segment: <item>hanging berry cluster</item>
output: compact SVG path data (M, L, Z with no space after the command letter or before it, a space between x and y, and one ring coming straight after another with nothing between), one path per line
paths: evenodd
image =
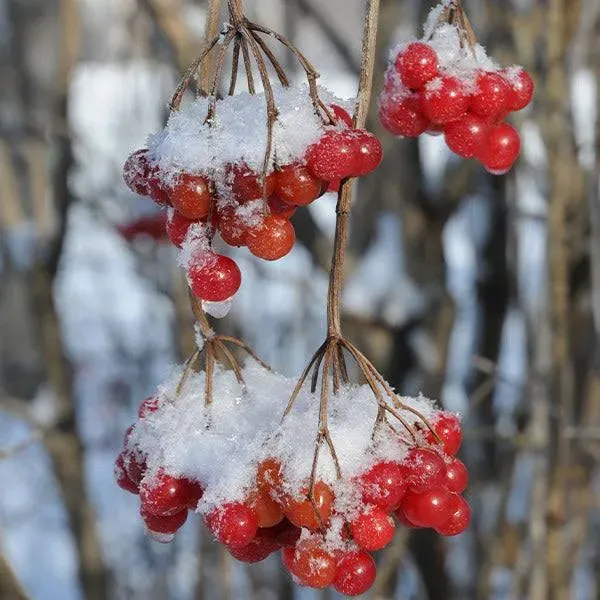
M382 148L378 139L366 130L355 128L343 102L315 85L316 73L305 57L284 38L264 27L242 20L227 27L211 48L222 56L231 43L234 47L234 65L244 50L253 54L262 77L263 92L255 93L252 71L246 73L249 93L235 94L238 69L234 66L228 96L221 98L217 95L221 72L216 73L212 91L186 106L181 105L186 79L176 93L171 104L173 111L164 131L150 137L148 147L134 152L125 163L123 178L132 191L153 199L159 206L168 207L167 234L174 245L184 249L182 260L192 292L203 302L223 302L231 298L241 286L241 272L234 260L213 250L213 240L217 232L226 244L237 247L245 246L255 256L268 261L281 259L291 251L295 241L294 228L290 220L298 207L307 206L328 190L336 190L343 179L365 175L378 167L382 157ZM296 54L308 77L309 86L291 87L283 69L267 46L260 34L273 35ZM265 59L271 62L279 78L279 85L273 85L268 78Z
M332 587L349 596L365 592L375 580L376 568L371 554L389 545L397 527L431 527L446 537L463 532L469 523L470 509L461 495L467 484L467 470L456 456L462 437L459 420L453 415L438 411L425 399L403 398L395 416L398 423L411 424L403 431L378 418L377 405L369 399L371 388L344 385L337 392L329 428L332 442L338 449L331 461L321 460L314 471L313 432L305 423L315 422L319 408L309 391L297 397L295 409L280 422L280 407L289 395L291 382L261 367L249 366L243 370L243 385L229 372L218 370L212 385L215 402L206 403L205 374L191 375L183 386L175 386L177 377L140 405L137 422L126 432L124 449L115 462L117 482L124 489L140 496L140 514L150 535L158 541L169 542L193 510L203 516L206 527L234 558L242 562L255 563L280 550L283 564L300 584L316 588ZM355 408L365 402L364 411Z
M520 151L520 137L516 129L504 121L510 113L524 109L532 101L534 85L532 78L523 68L516 66L501 68L486 56L485 50L477 44L471 27L460 3L455 0L447 0L431 12L423 40L401 45L393 51L380 98L380 119L383 126L394 135L405 137L418 137L425 133L433 135L443 134L448 148L463 158L476 158L490 173L498 175L508 172L517 159Z

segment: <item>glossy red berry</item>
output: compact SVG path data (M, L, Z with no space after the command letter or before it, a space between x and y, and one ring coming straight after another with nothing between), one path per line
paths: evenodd
M353 176L364 176L376 169L381 162L383 155L383 148L381 143L375 135L365 130L358 129L353 131L355 139L355 143L356 161Z
M333 584L335 589L340 593L349 596L354 596L362 594L371 588L376 578L376 564L372 557L368 552L362 551L356 551L345 554L339 561L337 567L337 572Z
M268 491L256 490L250 497L248 501L249 506L253 508L257 515L259 527L264 528L274 527L284 519L284 515L280 506L270 495Z
M180 248L182 247L190 226L197 222L197 221L189 219L185 217L177 211L174 211L167 220L166 229L168 237L174 245Z
M291 571L300 581L304 585L319 589L325 588L332 584L337 573L335 557L326 550L318 541L309 539L309 540L299 542L291 563Z
M344 179L352 175L356 169L356 145L353 135L353 130L345 130L341 131L333 130L325 133L318 142L308 149L306 157L306 164L315 177L326 182Z
M137 413L139 418L141 419L158 410L162 404L160 399L155 396L150 396L142 401L139 406Z
M380 550L387 546L394 537L395 527L394 522L387 512L377 507L373 507L372 509L359 515L350 524L350 530L352 537L357 544L364 549L370 551L375 551Z
M421 103L419 95L413 94L398 101L394 101L387 99L381 103L379 114L380 122L388 131L397 136L412 138L418 137L426 131L430 125L430 121L425 117L421 111Z
M449 413L441 413L433 423L432 428L437 436L437 438L428 430L426 438L429 443L433 444L437 444L441 441L443 452L448 455L453 456L458 452L462 442L462 431L459 418L455 414Z
M283 476L281 463L273 457L268 457L260 462L257 469L256 481L258 490L269 494L275 498L280 493L283 483Z
M169 199L168 195L162 186L159 169L153 164L147 149L140 149L130 155L124 165L123 170L123 177L126 184L134 193L152 198L158 204L162 206L169 206Z
M413 523L408 518L404 513L401 505L397 510L394 511L394 515L399 523L403 526L410 529L414 528L418 528L419 526Z
M415 42L410 44L401 52L398 55L395 62L395 68L405 86L412 89L420 89L437 76L439 67L437 54L433 48L427 44L422 42Z
M139 485L146 473L147 469L146 459L137 449L122 451L123 459L123 464L126 472L130 480Z
M280 201L289 205L302 206L307 205L324 193L326 186L324 182L313 175L307 167L297 164L283 166L276 174L275 179L274 194Z
M227 206L220 210L218 214L219 231L222 238L228 245L238 247L246 245L246 239L248 231L247 219L243 216L232 206Z
M486 142L481 151L479 158L486 169L493 174L499 175L508 172L517 159L520 152L520 137L516 129L507 123L500 123L492 128L488 134Z
M238 560L245 563L255 563L260 562L279 549L279 544L270 537L264 531L259 529L255 537L246 545L242 547L228 547L229 554Z
M289 219L296 213L297 207L293 205L282 202L277 196L272 196L268 201L269 208L272 214L273 214Z
M338 125L341 124L345 125L351 128L353 127L353 122L352 117L347 110L340 106L336 104L331 104L329 107L333 113L338 122Z
M469 97L461 81L454 77L445 75L435 79L430 83L426 87L422 97L422 109L425 116L432 122L438 124L444 124L461 118L466 112L469 105Z
M402 503L402 511L410 522L420 527L436 527L446 522L451 515L450 512L452 505L452 493L442 488L436 488L423 493L407 492Z
M186 521L188 516L188 510L183 510L171 515L161 516L152 514L146 511L143 504L139 510L143 520L147 528L152 532L164 534L174 534L181 528Z
M445 486L449 491L460 494L465 490L468 484L468 472L466 467L463 462L453 456L446 462L446 471Z
M293 248L295 241L295 233L294 228L288 219L277 215L270 215L265 217L260 226L249 230L247 236L246 241L248 248L252 254L262 259L271 261L280 259L288 254Z
M193 256L187 268L187 274L190 286L195 296L202 300L217 302L223 301L233 296L239 289L241 285L241 273L238 266L231 258L208 251L204 251Z
M258 519L256 513L251 507L239 502L231 502L213 510L207 515L205 519L207 526L219 541L230 548L240 548L245 546L251 542L257 534L258 526Z
M156 476L149 481L143 481L140 487L140 499L144 513L162 516L169 516L187 509L195 497L198 501L200 491L197 484L189 479L177 477L168 474L163 471L159 471Z
M392 462L384 461L376 464L367 472L361 476L362 499L367 504L371 504L387 512L391 511L400 503L407 489L407 472L403 465Z
M293 524L285 517L280 523L272 527L259 530L265 535L276 541L279 547L290 547L295 546L301 535L301 529Z
M210 190L208 181L204 178L200 176L188 174L183 174L176 183L169 191L169 195L172 206L184 217L191 220L199 220L207 216L209 213L211 205L214 199Z
M229 167L228 180L231 184L231 189L234 196L237 201L242 204L252 200L263 198L263 187L261 183L261 175L251 170L246 164L237 164ZM270 197L273 193L275 181L274 174L272 173L266 176L266 198Z
M469 109L472 114L485 119L495 119L506 112L510 93L510 88L504 77L495 72L483 72L478 75L476 82L476 91L471 97Z
M509 85L510 89L506 109L512 112L521 110L530 104L534 93L534 81L527 71L519 67L510 67L503 70L503 75Z
M436 452L427 448L413 448L409 452L404 462L408 471L408 486L411 491L416 492L424 492L428 490L442 486L444 482L446 474L446 466L441 456Z
M463 497L457 494L451 494L449 510L449 518L440 525L435 526L437 532L444 536L452 536L457 535L465 531L469 526L471 515L471 511L468 503Z
M283 565L287 571L293 574L293 568L296 550L295 545L293 546L286 546L281 549L281 557Z
M125 468L123 452L116 457L114 468L114 473L117 484L120 488L133 494L139 494L139 486L134 481L130 479Z
M486 138L489 127L488 123L483 119L474 115L466 114L460 119L447 124L444 128L444 134L446 143L451 150L460 156L466 158L472 158L478 156L487 138Z
M301 497L286 497L282 499L282 505L283 511L288 520L297 526L306 528L312 530L317 530L328 523L332 513L332 507L334 499L334 495L329 485L321 481L316 481L313 492L314 498L314 505L310 500L308 496L308 489L303 489Z

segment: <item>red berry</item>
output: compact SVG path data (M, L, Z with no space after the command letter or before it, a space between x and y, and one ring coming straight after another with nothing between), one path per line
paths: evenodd
M508 96L507 109L512 112L521 110L530 104L533 97L534 89L534 81L527 71L519 67L510 67L503 70L504 77L509 85L510 89Z
M341 186L341 182L340 180L330 181L327 187L327 192L338 192Z
M271 261L280 259L289 253L293 247L295 242L295 232L293 226L288 219L277 215L270 215L265 217L261 225L248 231L247 240L247 244L248 248L252 254L262 259Z
M280 171L276 173L274 194L280 201L289 205L302 206L307 205L320 196L325 190L324 182L313 176L309 169L304 166L296 164L283 166Z
M183 510L171 515L161 516L152 514L147 512L144 505L141 506L140 513L146 526L152 532L164 534L174 534L181 528L186 521L188 516L188 510Z
M446 472L445 487L450 491L460 494L465 490L468 484L468 472L466 467L463 462L456 458L453 457L446 462Z
M117 484L120 488L133 494L139 494L139 486L134 481L130 479L125 469L124 454L120 453L116 458L114 466L114 473Z
M281 547L288 547L295 546L301 534L301 529L291 523L288 519L284 518L280 523L272 527L259 530L265 535L272 539Z
M294 497L283 497L282 502L283 512L290 521L297 526L313 530L321 529L321 525L327 525L331 515L334 498L333 492L327 484L321 481L315 483L313 492L314 500L314 506L311 502L308 496L308 489L302 490L303 497L299 499Z
M172 215L167 220L166 229L168 237L174 245L180 248L182 247L190 226L194 224L196 221L187 218L175 210Z
M320 589L325 588L332 584L336 575L336 562L334 556L329 553L317 540L309 540L298 542L291 564L291 571L300 581L304 585Z
M471 98L470 105L470 112L477 116L488 119L492 119L497 117L506 111L511 90L507 82L500 74L493 72L483 72L478 75L476 85L476 91Z
M237 247L246 245L246 238L248 231L247 220L232 206L227 206L220 210L218 214L219 231L222 238L228 245Z
M373 134L365 130L358 129L354 130L355 138L356 166L352 176L363 176L371 172L377 168L381 162L383 155L383 150L382 145L378 138Z
M459 418L455 414L443 412L432 425L432 429L441 441L444 453L452 456L457 453L462 442L462 431ZM428 431L426 438L429 443L434 444L439 443L431 431Z
M175 185L169 190L169 194L172 206L184 217L191 220L198 220L206 217L209 213L213 197L210 191L208 182L205 178L195 175L187 174L183 174Z
M337 572L333 584L335 589L340 593L349 596L355 596L365 593L374 583L376 576L376 564L372 557L369 553L362 551L355 551L344 555L338 563L337 568Z
M402 506L400 506L394 513L396 518L401 525L407 528L418 528L418 526L411 522L404 513Z
M343 179L352 175L356 169L356 144L352 135L355 131L351 130L336 131L332 130L325 133L318 142L308 149L306 159L306 164L316 178L329 182Z
M370 551L376 551L382 549L387 546L394 537L395 527L394 522L387 512L374 506L369 512L362 513L350 523L350 529L352 537L357 544L364 549Z
M281 490L283 481L282 467L279 461L272 457L268 457L260 462L257 469L257 475L256 480L259 491L268 493L273 496L279 494Z
M451 150L460 156L467 158L471 158L478 156L486 140L486 137L489 127L486 121L479 117L469 114L467 114L459 120L447 124L444 128L444 134L446 143Z
M282 202L277 196L272 196L268 201L269 208L272 214L273 214L289 219L294 215L298 207L296 206Z
M261 175L253 171L246 164L236 164L229 168L228 178L231 183L231 189L234 196L237 201L242 204L252 200L263 198L263 187L260 180ZM266 198L270 197L273 193L275 180L273 172L266 177Z
M270 537L264 531L259 529L254 539L251 540L250 543L242 547L228 547L228 551L233 557L242 562L249 563L256 563L265 559L271 554L279 549L279 544Z
M469 97L461 81L454 77L444 75L432 81L426 88L423 94L422 101L422 109L425 116L434 123L439 124L444 124L461 118L465 113L469 105Z
M264 491L256 490L249 498L248 503L255 511L257 515L259 528L267 528L275 526L283 520L284 516L280 506L270 495L268 491Z
M156 396L150 396L142 401L138 408L137 415L141 419L158 410L161 405L161 401Z
M223 301L233 296L239 289L241 285L241 273L238 266L231 258L208 251L195 254L188 265L187 274L190 286L195 296L202 300L217 302Z
M457 494L451 494L450 505L448 511L450 516L445 522L435 527L437 532L444 536L452 536L457 535L465 531L470 523L471 511L468 503L463 497Z
M423 493L418 493L410 491L406 494L402 503L402 511L409 521L420 527L436 527L441 525L446 522L451 515L450 511L452 507L452 493L442 488L436 488Z
M421 101L419 95L413 94L394 103L390 98L380 105L379 117L382 125L393 134L399 136L413 138L417 137L424 133L430 126L429 120L425 117L421 111Z
M281 549L281 555L282 563L288 572L293 573L292 571L296 550L295 546L288 546Z
M231 548L240 548L245 546L251 542L257 534L258 526L258 519L255 511L247 505L239 502L231 502L213 510L204 518L209 529L221 543Z
M329 107L333 113L339 124L343 124L351 128L353 127L353 121L352 116L348 113L346 109L336 104L331 104Z
M168 195L162 187L159 170L152 162L147 149L140 149L130 155L124 165L123 170L123 177L126 184L133 192L141 195L150 197L158 204L164 206L170 205Z
M140 499L145 513L162 516L168 516L187 509L194 499L199 500L201 494L198 484L186 478L180 478L169 475L163 471L159 471L155 477L149 481L144 480L140 488Z
M428 490L442 486L444 482L446 474L446 466L441 456L434 451L426 448L413 448L409 452L404 462L409 471L408 478L408 485L410 490L414 492L424 492Z
M367 472L361 476L362 498L365 503L374 505L387 512L391 511L399 504L407 489L407 472L403 465L391 462L380 462L375 465Z
M489 132L486 142L483 147L479 158L486 169L493 174L504 174L509 170L517 159L520 151L520 138L516 129L507 123L500 123L492 128Z
M433 48L427 44L422 42L415 42L410 44L401 52L398 55L395 62L395 67L405 86L412 89L420 89L428 82L438 75L438 58L437 54Z
M145 474L147 469L146 458L136 449L132 449L134 450L122 452L124 468L130 480L139 485Z

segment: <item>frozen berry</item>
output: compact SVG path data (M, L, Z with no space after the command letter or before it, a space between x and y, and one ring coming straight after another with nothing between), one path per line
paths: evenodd
M393 134L399 136L413 138L417 137L424 133L430 125L429 120L425 117L421 111L421 104L419 96L416 93L396 102L389 100L382 102L380 107L379 116L382 125Z
M149 481L144 480L140 488L140 500L145 513L162 516L171 515L187 509L189 504L196 498L199 500L199 491L196 483L188 479L175 477L168 474L163 471L159 471L156 476Z
M452 493L442 488L436 488L423 493L407 492L402 503L402 511L411 522L420 527L436 527L446 522L451 515L450 511L452 506Z
M362 594L371 588L376 578L376 565L374 560L368 552L362 551L356 551L345 554L340 560L337 565L337 572L333 584L335 589L340 593L349 596L354 596Z
M137 415L141 419L158 410L162 402L155 396L150 396L142 401L138 408Z
M346 109L336 104L331 104L329 107L339 124L343 124L351 128L353 127L353 123L352 116L348 113Z
M469 97L461 81L454 77L444 75L435 79L430 83L426 87L422 97L422 109L425 116L434 123L439 124L444 124L461 118L466 112L469 105Z
M162 206L169 206L169 197L162 185L158 168L151 162L148 149L140 149L130 155L124 165L123 170L123 177L126 184L134 193L152 198L158 204Z
M253 171L245 164L237 164L230 167L229 171L228 178L231 183L231 189L234 196L237 201L243 204L249 201L259 199L263 197L263 188L260 174ZM275 181L273 172L266 176L266 197L272 196Z
M139 485L146 473L147 467L145 456L136 449L122 452L123 458L123 464L126 472L130 480Z
M248 231L247 219L238 211L232 206L227 206L220 210L218 214L219 230L221 237L228 245L238 247L246 245L246 238Z
M152 532L166 534L174 534L181 528L186 521L188 516L188 510L183 510L170 515L160 516L147 512L144 505L142 505L140 511L143 520L147 528Z
M291 571L300 581L304 585L320 589L325 588L332 584L336 575L336 562L334 556L330 553L316 540L309 539L298 543L291 564Z
M259 527L264 528L273 527L282 521L284 516L280 506L270 495L268 491L256 490L251 496L248 501L248 503L255 511L257 515Z
M415 42L410 44L401 52L398 55L395 62L395 67L405 86L412 89L419 89L438 75L438 58L437 54L433 48L427 44L422 42Z
M452 456L457 453L462 442L462 432L459 418L455 415L451 413L446 412L440 414L435 420L432 425L433 432L438 436L436 437L431 431L428 430L426 438L429 443L434 444L439 443L437 438L441 441L444 453Z
M507 82L500 74L493 72L483 72L478 75L476 82L476 90L471 99L469 108L471 113L479 117L487 119L492 119L497 117L506 111L510 92L510 88Z
M206 179L196 175L182 174L176 184L169 191L169 196L173 207L184 217L191 220L198 220L206 217L209 213L213 197Z
M134 481L130 479L125 469L123 452L116 457L114 468L114 473L117 484L120 488L133 494L139 494L139 486Z
M486 140L486 135L489 127L486 121L479 117L469 114L467 114L459 120L447 124L444 128L444 134L446 143L451 150L460 156L466 158L471 158L478 156Z
M190 286L195 296L202 300L220 302L232 297L239 289L241 285L241 273L235 261L228 257L209 251L194 254L187 267L187 274Z
M271 196L268 201L269 208L272 214L273 214L289 219L296 213L297 206L283 202L276 196Z
M308 496L308 489L302 490L302 497L298 498L294 497L287 497L283 498L282 505L283 511L287 518L294 524L299 527L303 527L312 530L316 530L327 524L330 518L334 499L334 495L330 487L322 481L315 482L313 493L314 505Z
M258 519L255 511L245 504L238 502L231 502L213 510L205 518L207 526L219 541L230 548L240 548L245 546L251 542L257 534L258 526Z
M317 143L310 147L307 152L306 161L308 167L316 178L328 182L343 179L352 175L356 169L356 144L353 136L354 130L336 131L327 131Z
M351 176L364 176L376 169L381 162L383 155L383 150L382 145L378 138L373 134L365 130L358 129L353 132L355 135L355 143L356 161L354 170Z
M466 489L468 482L468 472L466 467L463 462L453 456L446 462L446 470L445 487L450 491L460 494Z
M457 535L465 531L470 523L471 511L468 503L463 497L457 494L451 494L450 505L448 510L449 518L440 525L435 526L437 532L444 536L452 536Z
M441 456L435 451L425 448L414 448L409 451L404 463L408 470L408 485L411 491L416 492L423 492L443 485L446 474L446 466Z
M520 138L516 129L507 123L500 123L492 128L489 132L485 143L481 151L479 158L486 169L493 174L504 174L509 170L517 159L520 152Z
M280 462L273 457L269 457L261 461L258 466L256 480L259 491L267 492L268 493L279 492L282 486L283 480L282 468Z
M313 176L307 167L297 164L283 166L280 171L276 173L274 195L281 201L290 205L303 206L309 204L323 193L326 190L324 182Z
M385 548L393 538L395 530L394 522L387 512L374 506L372 509L359 515L350 524L350 529L352 537L357 544L364 549L370 551L376 551Z
M248 248L252 254L262 259L271 261L280 259L288 254L294 246L295 240L295 233L294 228L288 219L277 215L270 215L265 217L260 226L250 229L247 236L246 241Z
M238 560L245 563L255 563L260 562L279 549L279 544L270 537L265 531L259 529L255 537L246 545L242 547L228 547L229 553Z
M534 89L534 83L532 78L527 71L520 67L510 67L503 70L504 77L509 85L510 89L508 96L507 109L512 112L521 110L530 104L533 97Z
M189 229L196 221L189 219L185 217L177 211L173 211L173 213L167 220L166 229L168 237L175 246L181 248L187 235Z
M399 504L407 489L407 472L403 465L397 463L384 461L376 464L367 472L361 476L362 497L364 502L376 506L385 511L391 511Z

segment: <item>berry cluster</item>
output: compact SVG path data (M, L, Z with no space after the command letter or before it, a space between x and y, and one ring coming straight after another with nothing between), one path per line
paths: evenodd
M188 390L180 399L158 394L143 401L138 410L139 421L126 432L124 449L115 462L115 474L119 487L140 496L140 513L149 534L157 541L169 542L186 520L190 509L202 514L208 531L239 561L251 563L260 561L280 550L282 561L297 583L315 588L333 587L346 595L362 594L373 585L377 569L371 554L390 544L397 526L431 528L448 537L465 531L470 519L470 507L461 495L467 486L468 475L464 465L456 456L463 436L457 416L431 409L431 430L421 423L414 422L414 438L409 442L397 431L382 433L379 449L366 430L362 437L350 428L363 426L355 411L348 411L348 422L334 424L339 435L353 435L356 447L366 454L342 461L342 478L323 471L310 480L309 453L303 463L298 463L298 425L277 428L278 412L273 407L279 400L269 375L263 374L264 383L256 387L256 399L268 389L276 401L261 398L254 432L248 428L247 416L221 406L223 423L207 432L205 424L218 416L201 406L190 415L190 406L198 406L197 392ZM231 432L237 426L237 449L219 444L219 436L231 443ZM230 383L223 386L217 378L216 391L234 396ZM186 465L184 469L165 460L165 450ZM263 440L255 457L256 446L247 440ZM185 418L188 438L180 433ZM221 466L210 461L215 456L221 457ZM273 422L264 421L267 407ZM177 431L178 438L168 437L171 430ZM192 465L188 459L196 451ZM224 405L231 400L223 396Z
M385 86L380 98L380 121L385 128L396 136L417 137L424 133L435 135L443 133L447 146L454 152L463 158L477 158L490 173L499 175L508 172L517 159L520 151L520 137L516 129L504 120L510 113L524 109L532 100L534 85L531 76L521 67L498 68L488 59L480 46L460 49L460 35L452 35L451 26L446 24L436 29L429 41L418 41L403 46L396 51L386 74Z
M124 179L129 188L136 193L152 198L160 206L169 207L167 234L174 245L181 248L190 240L201 238L205 242L190 253L186 261L187 278L193 292L201 301L222 302L233 296L241 286L241 272L234 260L212 250L212 237L217 231L223 241L234 247L246 246L254 256L270 261L278 260L290 252L295 242L295 231L290 219L299 207L308 205L327 191L337 189L340 180L367 174L377 167L382 157L382 148L378 139L366 130L352 128L352 118L342 106L331 102L329 109L332 124L320 123L319 137L304 149L304 153L288 161L280 160L276 153L270 170L265 176L250 166L243 155L236 157L235 162L199 164L192 169L183 168L166 170L160 166L160 148L138 150L129 157L124 166ZM232 101L228 97L221 102Z

